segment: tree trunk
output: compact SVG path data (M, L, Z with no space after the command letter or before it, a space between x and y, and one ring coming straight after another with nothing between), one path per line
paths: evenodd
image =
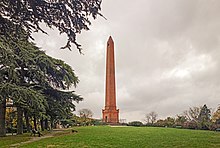
M54 124L53 119L50 120L51 124L51 130L53 130L54 126Z
M27 132L30 132L30 126L28 114L26 109L24 112L25 119L27 130Z
M34 129L37 130L37 125L36 116L34 114Z
M23 134L23 109L22 108L18 106L17 109L17 132L18 136L19 134Z
M48 119L46 117L45 122L45 128L47 131L49 127L48 126Z
M44 131L44 121L42 117L40 121L41 126L41 130Z
M6 106L6 101L4 98L4 101L3 99L1 103L0 101L0 137L5 136L6 136L5 120Z

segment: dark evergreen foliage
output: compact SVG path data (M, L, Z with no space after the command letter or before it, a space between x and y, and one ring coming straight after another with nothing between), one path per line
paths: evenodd
M8 41L4 35L0 35L0 82L1 80L0 89L0 100L1 106L5 106L5 99L9 98L13 99L15 107L16 106L22 109L18 117L18 121L23 121L19 119L21 119L24 111L29 115L35 118L45 118L50 115L45 113L51 112L56 113L56 118L66 118L66 115L76 108L72 101L79 101L83 99L72 92L65 92L59 91L68 89L73 85L75 88L79 80L70 66L65 63L61 60L55 59L47 55L33 44L27 40L24 36L20 35L21 40L17 40L15 36L14 38L13 34L9 36L13 39ZM49 90L47 89L53 90L51 98L50 96L45 94L45 90ZM22 122L19 123L18 127L22 128ZM47 105L50 103L53 103L53 107ZM2 129L2 135L5 135L4 129ZM4 112L5 108L4 107L1 114L5 114ZM18 129L17 131L21 134L22 130ZM4 127L3 122L1 127ZM57 109L59 111L54 111Z
M94 19L99 15L103 16L100 14L101 6L101 0L21 0L0 0L0 23L1 33L7 34L7 32L18 32L14 34L20 35L18 28L23 28L27 33L27 37L31 37L31 33L40 31L46 33L41 24L45 24L49 28L55 27L59 30L60 34L65 33L68 38L67 44L63 48L70 48L72 43L76 45L81 53L81 45L76 42L76 34L80 33L83 30L89 30L88 26L92 23L90 21L88 16L92 16ZM10 27L9 23L4 23L3 18L8 20L13 23L14 27Z
M58 120L70 118L72 115L72 113L71 112L75 110L75 106L73 102L77 102L82 101L82 97L79 97L81 96L75 94L74 91L62 91L55 89L51 87L48 87L43 90L43 93L46 98L48 103L48 107L46 109L46 113L54 123L55 122Z
M206 105L206 103L201 109L201 110L198 117L198 122L199 120L198 125L201 130L202 129L209 129L211 115L211 111L210 110Z

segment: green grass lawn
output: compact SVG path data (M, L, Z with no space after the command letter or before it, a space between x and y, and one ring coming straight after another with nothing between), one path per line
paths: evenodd
M49 147L70 148L74 147L79 148L85 148L89 147L100 148L107 147L112 148L116 148L120 147L125 148L133 148L152 147L156 148L165 147L185 147L189 148L192 147L205 148L205 147L209 148L220 147L220 133L216 132L196 130L188 130L182 129L164 128L142 127L119 127L97 126L92 127L79 127L74 129L78 130L78 133L71 134L67 135L62 135L50 138L44 139L20 146L20 147L41 148Z
M14 134L14 136L0 137L0 148L6 148L13 144L14 144L26 141L30 139L30 137L31 139L30 134L22 134L24 135L19 135L15 136Z

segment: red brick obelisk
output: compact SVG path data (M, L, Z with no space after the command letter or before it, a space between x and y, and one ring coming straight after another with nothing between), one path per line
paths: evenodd
M107 49L106 66L106 92L105 99L105 109L102 110L103 116L103 122L110 124L118 124L119 122L119 109L116 108L116 94L115 77L115 70L114 53L114 43L111 36L110 36L107 42Z

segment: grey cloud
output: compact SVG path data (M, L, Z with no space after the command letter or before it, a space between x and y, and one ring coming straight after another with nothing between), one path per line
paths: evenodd
M90 31L84 32L78 36L78 40L83 46L84 55L80 55L77 50L73 47L73 51L63 50L59 50L59 47L63 46L66 40L65 36L59 36L57 30L49 31L49 36L38 34L35 35L36 41L38 45L45 49L47 53L53 56L64 60L74 68L81 81L76 90L80 94L86 99L76 107L77 109L84 108L89 108L93 110L95 118L101 118L101 110L104 106L105 76L105 66L106 42L109 35L112 35L115 43L116 66L117 86L117 104L120 110L120 117L128 121L135 120L143 120L144 114L153 110L157 112L161 118L168 116L175 116L191 106L199 106L206 103L209 107L216 108L219 103L220 93L220 68L220 32L219 28L220 24L220 1L216 0L156 0L139 0L134 2L125 0L117 1L112 1L103 1L102 7L103 13L107 19L99 18L94 21Z

